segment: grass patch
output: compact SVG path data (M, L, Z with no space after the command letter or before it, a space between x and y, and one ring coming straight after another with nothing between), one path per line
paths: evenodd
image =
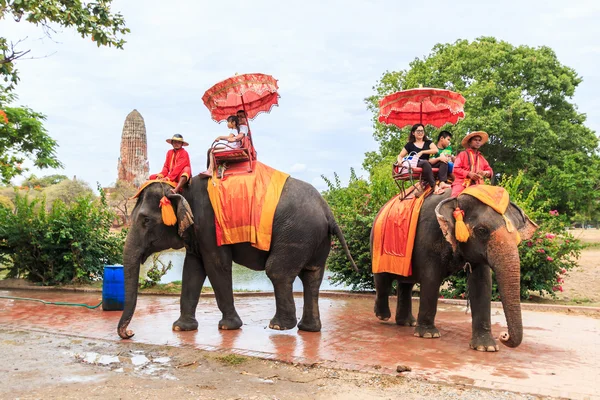
M215 357L215 359L224 364L235 366L242 364L248 361L248 358L234 354L227 354L229 355L219 356Z

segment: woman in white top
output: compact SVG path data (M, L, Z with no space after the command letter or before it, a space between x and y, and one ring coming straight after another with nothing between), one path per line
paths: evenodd
M236 114L238 118L240 130L240 133L243 133L244 135L248 135L249 130L246 117L244 110L238 110Z
M214 168L214 161L213 152L221 152L239 148L242 146L241 142L245 135L240 130L239 122L237 116L232 115L227 118L227 127L231 130L228 136L218 136L213 143L222 141L226 141L226 143L222 143L214 144L208 152L209 166L207 171L200 173L200 176L207 177L212 177Z

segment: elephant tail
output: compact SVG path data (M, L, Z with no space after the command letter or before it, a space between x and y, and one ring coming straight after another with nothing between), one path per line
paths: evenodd
M350 262L353 269L354 269L358 274L359 270L353 259L351 255L343 234L335 219L330 210L330 216L329 223L330 233L336 236L340 242L348 259Z

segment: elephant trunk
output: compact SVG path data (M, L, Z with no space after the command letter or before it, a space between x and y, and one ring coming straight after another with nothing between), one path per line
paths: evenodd
M504 311L508 328L508 332L502 332L499 338L501 342L508 347L514 348L519 346L522 341L523 335L523 330L520 300L520 260L516 240L516 234L508 232L506 228L501 228L494 233L488 248L488 257L491 267L495 272Z
M118 333L121 338L128 339L134 335L133 331L127 329L136 308L138 291L138 284L142 254L138 247L132 243L134 242L132 235L128 235L124 248L124 254L123 258L124 264L125 292L125 303L124 310L118 325Z

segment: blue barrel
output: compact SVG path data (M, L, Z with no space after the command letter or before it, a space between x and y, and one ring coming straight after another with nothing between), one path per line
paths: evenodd
M125 302L125 293L124 270L122 265L105 265L104 268L103 287L102 292L102 307L104 311L123 311Z

